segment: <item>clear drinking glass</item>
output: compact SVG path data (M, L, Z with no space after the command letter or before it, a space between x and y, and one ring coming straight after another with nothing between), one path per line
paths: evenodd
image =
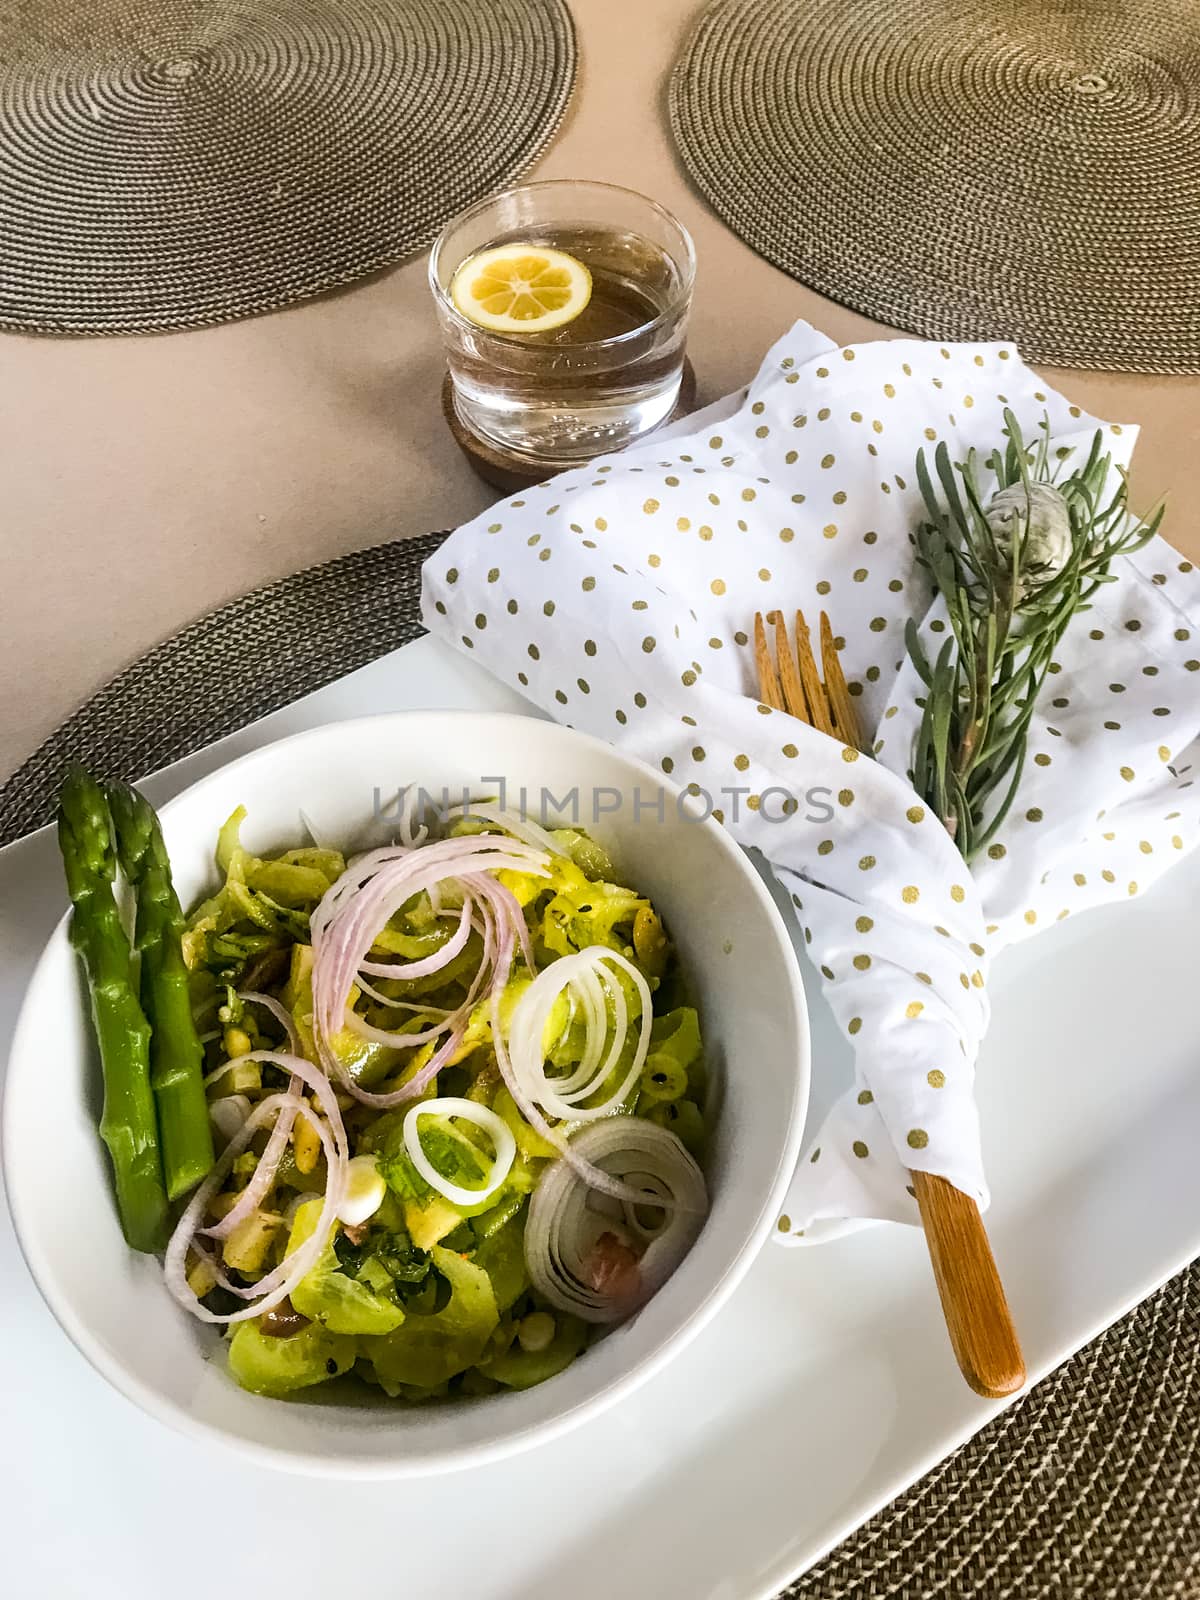
M455 409L470 433L541 466L560 467L623 447L641 438L671 414L679 392L694 271L694 248L688 232L670 213L650 199L616 186L580 181L550 181L517 188L473 206L447 225L433 247L428 273L447 351ZM478 326L455 309L449 290L458 267L479 251L510 242L551 247L583 260L593 276L592 300L575 320L553 330L524 334L499 333Z

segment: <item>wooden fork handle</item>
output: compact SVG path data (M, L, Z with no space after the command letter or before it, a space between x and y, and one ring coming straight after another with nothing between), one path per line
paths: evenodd
M1019 1390L1026 1380L1024 1360L982 1218L975 1201L941 1177L913 1171L913 1182L950 1340L964 1378L975 1392L987 1398L1003 1398Z

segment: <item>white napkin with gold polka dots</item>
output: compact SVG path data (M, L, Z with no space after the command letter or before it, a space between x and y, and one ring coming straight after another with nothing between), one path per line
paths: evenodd
M614 742L660 767L745 843L762 851L791 895L831 1009L854 1046L856 1080L808 1144L779 1223L782 1243L826 1237L858 1218L918 1221L908 1169L936 1172L987 1204L973 1085L974 1062L989 1019L987 972L999 949L1095 904L1141 892L1200 838L1200 811L1190 772L1200 746L1200 576L1160 538L1114 567L1119 574L1069 630L1035 716L1020 799L985 861L972 872L906 780L921 686L904 650L904 622L915 616L935 656L945 614L916 565L908 532L923 514L913 466L919 449L945 439L955 460L1002 443L1003 408L1012 407L1028 439L1047 425L1055 448L1086 452L1098 426L1118 468L1127 465L1136 431L1099 423L1044 386L1007 344L938 346L904 339L842 348L799 323L770 351L751 387L661 437L521 493L455 532L424 568L426 624L558 718ZM877 761L758 703L750 631L755 610L829 611L864 727L875 730Z

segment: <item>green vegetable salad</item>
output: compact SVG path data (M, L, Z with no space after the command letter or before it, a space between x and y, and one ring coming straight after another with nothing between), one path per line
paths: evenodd
M622 883L601 846L577 830L549 831L482 806L349 861L333 848L297 847L263 858L242 847L240 810L221 829L215 853L224 884L188 916L153 929L158 959L135 944L123 967L131 1004L138 969L147 1038L140 1054L107 1022L102 953L88 931L115 876L109 860L74 898L76 939L90 974L105 1074L107 1123L136 1122L139 1190L130 1186L128 1125L107 1134L127 1238L140 1249L163 1247L169 1288L194 1316L226 1328L230 1372L247 1390L278 1397L349 1374L409 1402L529 1387L565 1369L600 1329L633 1313L674 1270L704 1222L704 1070L701 1031L664 926L648 898ZM179 1040L160 1037L146 975L157 980L169 947ZM167 1115L182 1100L190 1112L170 1141L189 1169L173 1181L165 1163ZM82 811L102 829L101 791L94 786ZM119 862L122 812L113 804ZM181 987L191 1020L179 1025Z

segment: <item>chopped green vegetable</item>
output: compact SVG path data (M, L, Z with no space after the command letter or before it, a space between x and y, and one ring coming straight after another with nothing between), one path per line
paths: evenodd
M701 1156L705 1146L707 1132L702 1114L696 1103L688 1098L671 1101L653 1103L646 1112L647 1118L674 1133L693 1156Z
M525 1193L516 1189L512 1189L506 1184L497 1192L500 1197L495 1205L472 1220L471 1225L473 1236L476 1241L486 1240L499 1231L521 1210L527 1197Z
M581 869L589 880L605 880L614 878L615 870L611 856L600 844L585 833L571 829L553 830L553 836L560 849L565 849L575 865Z
M292 1303L296 1311L334 1333L350 1335L390 1333L404 1321L404 1310L390 1293L378 1291L362 1273L353 1278L343 1271L331 1239L313 1267L291 1294ZM318 1198L303 1203L297 1211L288 1244L289 1254L311 1237L318 1221L323 1202Z
M202 965L231 973L268 947L306 938L309 914L345 868L340 852L321 850L291 850L267 861L254 856L240 846L240 829L246 813L240 806L220 829L216 853L217 865L226 877L222 888L193 912L184 937L184 958L190 970ZM243 927L247 923L261 932L255 933Z
M501 1088L496 1095L493 1108L512 1130L520 1153L525 1159L556 1159L559 1154L558 1149L540 1136L525 1120L507 1088Z
M536 1351L523 1349L519 1342L513 1342L506 1351L481 1365L482 1372L506 1387L516 1389L525 1389L540 1383L564 1370L580 1354L587 1342L588 1325L580 1319L559 1313L555 1319L555 1330L551 1343Z
M399 1050L363 1039L348 1027L343 1027L327 1041L329 1048L351 1079L365 1088L374 1088L401 1064L404 1058ZM306 1057L314 1061L318 1059L314 1034L312 979L313 952L309 944L297 944L292 947L288 980L281 994L281 999L290 1012ZM358 996L354 990L352 1000Z
M593 945L603 945L624 951L632 946L633 926L639 910L650 903L633 891L612 883L590 880L572 862L560 857L553 862L552 881L557 890L546 906L542 916L541 937L547 950L556 955L568 955Z
M488 1272L453 1252L434 1245L430 1252L435 1268L450 1283L450 1299L442 1310L423 1316L410 1310L403 1324L392 1333L362 1340L362 1353L371 1360L378 1379L388 1393L398 1393L404 1384L429 1389L477 1364L500 1317Z
M681 1006L653 1020L651 1032L650 1049L641 1075L639 1105L648 1112L657 1103L679 1100L690 1093L696 1093L703 1088L702 1044L697 1013L692 1007Z
M499 1229L481 1241L473 1255L473 1263L488 1274L498 1310L507 1312L529 1285L524 1250L526 1213L523 1209Z
M651 1052L643 1068L640 1080L640 1092L647 1101L667 1101L679 1099L685 1094L688 1086L686 1070L672 1057L664 1053Z
M378 1291L388 1290L404 1300L411 1296L414 1288L427 1280L432 1270L428 1254L416 1247L404 1229L372 1230L364 1242L355 1246L342 1229L335 1231L333 1246L342 1270L349 1277L361 1279Z
M651 1030L650 1050L652 1054L667 1055L686 1071L701 1059L702 1046L698 1015L693 1007L681 1006L654 1020Z
M240 847L240 829L247 815L246 807L238 806L222 825L218 833L215 855L216 865L227 876L234 858Z

